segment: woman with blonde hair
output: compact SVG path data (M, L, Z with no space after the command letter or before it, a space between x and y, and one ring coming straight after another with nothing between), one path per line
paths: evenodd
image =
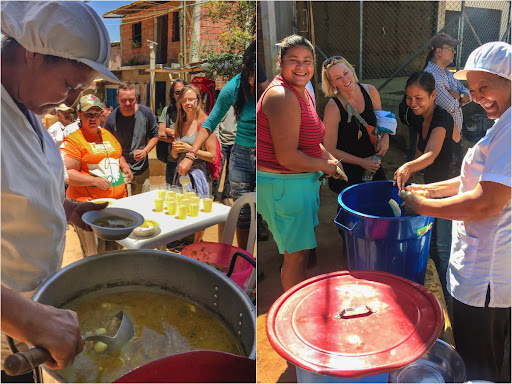
M178 159L178 166L174 176L173 184L180 185L179 180L180 174L178 173L179 163L185 158L193 161L188 173L192 182L186 187L195 189L198 194L205 196L210 195L211 191L211 179L207 163L214 161L216 156L216 135L210 135L201 148L193 154L190 150L200 128L208 116L204 111L200 93L196 86L190 85L186 85L181 90L177 100L178 111L177 118L175 125L175 139L171 153L172 157Z
M378 91L374 86L367 84L360 84L353 66L343 56L334 56L324 61L322 68L322 88L325 95L331 98L326 105L324 114L325 136L323 142L326 149L338 159L342 159L343 166L349 182L338 179L329 179L329 188L338 194L346 187L363 182L362 177L365 171L376 172L372 180L385 180L386 178L379 161L373 159L374 154L381 157L387 152L389 145L389 138L388 133L383 133L380 141L374 146L366 129L356 116L350 113L351 109L347 106L347 102L369 125L376 126L378 122L374 111L381 110L381 101Z

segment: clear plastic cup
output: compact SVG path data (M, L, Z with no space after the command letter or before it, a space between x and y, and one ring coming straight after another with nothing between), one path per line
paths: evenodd
M159 188L161 189L158 189L157 194L158 198L163 199L165 199L166 195L166 191L167 190Z
M198 217L199 213L199 204L197 203L191 203L189 206L190 213L188 214L192 217Z
M167 212L168 214L173 216L176 215L177 211L177 201L175 200L167 200L166 204L167 206Z
M176 198L179 204L180 202L181 204L182 200L183 200L187 197L181 193L180 193L176 195Z
M183 204L179 204L177 207L177 209L178 219L183 220L185 220L187 216L187 212L188 208L187 206Z
M190 198L196 196L196 192L194 191L190 191L186 192L186 195L189 200L192 199Z
M190 203L193 204L195 203L199 205L200 203L200 198L197 196L193 196L189 198Z
M156 198L154 201L155 207L155 211L158 212L162 212L163 210L164 203L164 199L160 198Z
M212 212L213 204L213 196L209 195L211 196L205 197L202 199L203 203L203 209L205 213L210 213Z
M170 197L175 199L177 194L176 191L168 190L166 192L166 198L169 198Z

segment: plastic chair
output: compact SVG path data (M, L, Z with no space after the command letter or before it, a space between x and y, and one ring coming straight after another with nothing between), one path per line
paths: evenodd
M228 253L231 254L240 248L232 246L235 234L237 221L242 207L249 203L251 212L250 227L249 229L248 240L245 250L248 254L253 255L255 246L257 222L256 199L256 192L250 192L252 193L245 194L236 200L230 210L225 224L223 233L220 242L224 244L229 245L230 249ZM189 245L183 248L181 254L192 257L193 254L197 254L197 246L203 245L213 249L217 243L199 243ZM255 289L256 277L256 268L253 268L246 287L246 292L252 291Z
M249 204L251 211L251 218L248 239L246 251L252 255L254 254L255 243L256 239L257 218L256 203L256 192L252 192L243 195L235 201L228 215L220 243L231 244L233 243L237 223L240 211L244 205Z

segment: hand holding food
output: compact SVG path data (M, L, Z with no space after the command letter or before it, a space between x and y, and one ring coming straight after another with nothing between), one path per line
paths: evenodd
M422 203L425 198L418 193L410 191L402 190L399 194L400 199L404 202L403 206L407 215L416 214L422 214L419 212Z
M111 182L106 179L102 177L94 177L93 181L91 185L92 187L97 188L101 190L107 190L107 189L111 188Z
M187 152L191 149L191 145L182 141L175 141L173 144L173 148L177 153Z

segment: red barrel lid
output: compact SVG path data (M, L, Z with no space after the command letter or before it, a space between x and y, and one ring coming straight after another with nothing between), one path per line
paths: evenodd
M340 271L314 277L295 286L283 294L270 308L267 319L267 335L272 346L280 355L295 365L318 374L346 378L358 378L388 372L402 367L417 359L434 344L442 329L444 321L441 305L433 294L421 285L393 274L377 271Z

